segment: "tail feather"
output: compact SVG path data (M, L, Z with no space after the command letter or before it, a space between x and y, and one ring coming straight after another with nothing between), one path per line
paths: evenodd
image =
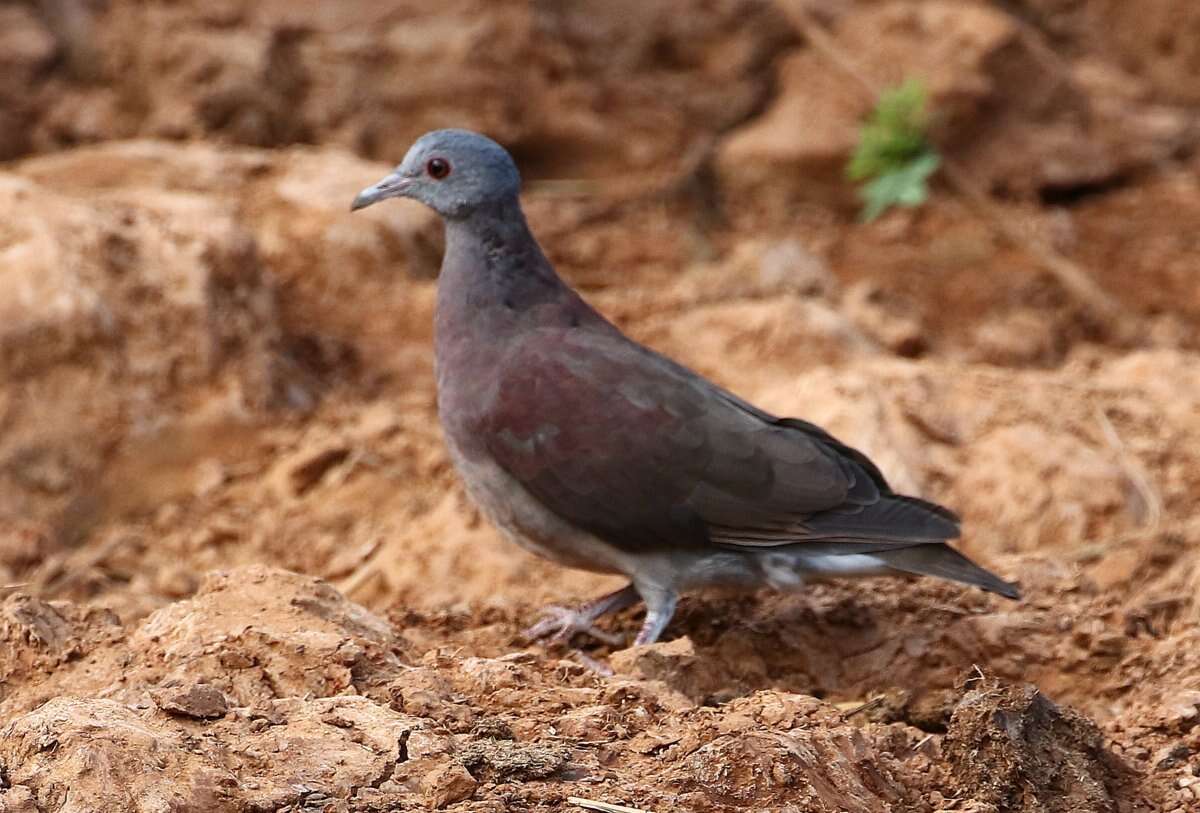
M912 574L933 576L975 586L1015 600L1020 598L1020 592L1015 584L1004 580L973 562L964 555L945 544L927 544L903 548L877 551L873 554L893 569Z
M892 544L923 542L938 542L959 536L959 521L957 516L941 506L915 498L897 495L886 495L873 504L849 510L831 510L811 516L805 520L805 525L812 537L848 540L875 540Z

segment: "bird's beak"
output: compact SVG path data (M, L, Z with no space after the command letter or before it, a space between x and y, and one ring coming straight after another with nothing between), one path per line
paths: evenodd
M397 173L392 173L377 183L364 189L356 196L351 205L350 210L355 211L364 208L387 198L404 196L412 184L412 180Z

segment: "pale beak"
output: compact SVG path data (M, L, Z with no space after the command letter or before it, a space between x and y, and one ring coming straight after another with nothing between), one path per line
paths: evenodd
M411 179L396 173L392 173L377 183L364 189L356 196L351 205L350 210L355 211L364 208L387 198L404 196L412 183Z

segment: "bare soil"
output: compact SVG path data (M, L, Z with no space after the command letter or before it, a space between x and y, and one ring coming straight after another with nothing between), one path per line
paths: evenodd
M0 402L0 811L569 810L568 795L658 811L1190 811L1200 809L1200 170L1199 14L1173 0L1139 3L1140 28L1117 2L884 0L821 4L816 20L855 62L856 80L805 41L792 4L718 0L679 15L669 4L199 2L3 3L0 10ZM507 143L524 167L530 222L559 270L628 332L771 410L816 421L876 459L897 488L944 502L965 516L964 550L1023 586L1020 603L925 579L816 584L795 595L688 595L662 644L626 649L580 638L569 647L532 646L520 636L544 604L581 602L621 582L552 566L508 545L470 506L445 456L436 417L430 341L441 228L427 211L398 203L351 215L347 203L427 128L451 125L481 128ZM858 81L888 82L923 75L939 112L936 140L1024 233L1078 263L1120 306L1103 319L1074 299L1033 255L940 181L928 205L861 225L841 170L865 109ZM604 623L627 641L639 626L636 608Z

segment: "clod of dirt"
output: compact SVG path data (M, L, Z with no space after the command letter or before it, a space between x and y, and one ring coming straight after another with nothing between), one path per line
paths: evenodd
M676 684L685 679L689 671L694 672L698 667L695 646L688 637L683 636L673 640L628 648L614 653L611 658L611 665L615 672L634 676L644 680L659 680Z
M467 742L459 748L456 755L458 760L475 775L489 778L540 779L553 775L566 765L572 749L562 744L548 744L522 743L511 740L491 739L478 739Z
M170 714L200 719L214 719L224 716L228 710L228 703L223 693L215 687L205 683L196 683L183 687L164 687L150 690L150 695L158 707Z
M966 693L956 708L942 746L961 797L995 805L999 810L1056 813L1107 813L1114 810L1128 810L1137 799L1126 770L1107 749L1103 735L1094 723L1070 709L1059 707L1032 685L1002 685L990 680Z

